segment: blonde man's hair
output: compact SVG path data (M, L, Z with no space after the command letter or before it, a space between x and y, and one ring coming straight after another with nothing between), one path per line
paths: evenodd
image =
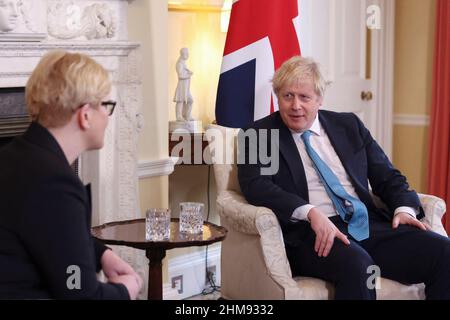
M299 56L294 56L283 63L281 67L276 71L272 81L274 91L277 96L281 88L286 85L290 85L296 82L300 82L312 81L315 89L315 93L319 96L323 98L327 84L321 73L319 66L313 59Z
M42 125L46 127L59 127L67 124L74 113L81 105L90 104L96 107L101 101L101 99L108 95L111 89L111 83L107 71L99 64L91 58L83 54L75 53L71 53L59 51L52 51L43 56L27 82L26 89L26 100L29 113L33 121L37 121Z

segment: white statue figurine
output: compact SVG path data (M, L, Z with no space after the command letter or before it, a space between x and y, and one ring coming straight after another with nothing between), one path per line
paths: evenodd
M178 84L175 93L173 101L176 102L176 121L192 121L194 120L191 115L193 100L192 96L190 92L190 79L193 74L186 66L185 62L189 56L188 48L181 48L180 51L180 56L176 63L176 69L178 76Z
M7 32L11 31L15 29L18 21L19 13L18 5L18 0L0 0L0 32Z

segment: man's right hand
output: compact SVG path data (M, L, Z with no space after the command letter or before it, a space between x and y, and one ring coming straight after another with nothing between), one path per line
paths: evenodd
M312 208L308 213L308 219L310 220L311 226L316 235L316 237L314 249L317 253L319 257L327 257L333 245L335 237L337 238L347 245L350 245L350 241L348 240L347 236L340 232L334 224L330 221L326 215L316 208Z

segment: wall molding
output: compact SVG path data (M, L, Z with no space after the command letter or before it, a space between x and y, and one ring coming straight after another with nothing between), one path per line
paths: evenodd
M398 125L417 126L429 126L430 121L430 117L428 115L408 114L394 114L394 125Z
M170 283L167 283L163 284L163 300L179 300L179 296L178 291L176 288L172 288L171 284Z
M205 287L205 281L206 277L205 268L205 254L206 246L201 250L181 255L171 258L167 261L168 267L168 273L169 283L164 283L163 299L166 300L170 299L179 300L200 294ZM215 266L215 279L216 285L220 285L220 278L221 270L220 266L221 258L221 243L208 246L208 267ZM176 292L175 294L172 287L172 279L179 279L182 283L177 282ZM177 290L182 288L181 293Z
M191 253L177 256L172 258L168 261L169 269L173 269L182 268L189 265L195 263L193 262L199 261L204 262L206 246L203 247L203 249L196 252ZM210 245L208 249L208 262L215 257L220 257L221 248L220 244L218 245Z
M164 176L170 175L174 170L174 164L178 161L178 157L171 157L164 159L139 161L138 166L138 173L139 179L143 179L151 177Z
M377 106L375 110L375 132L372 132L389 158L392 154L393 146L393 120L394 88L394 59L395 55L394 51L395 43L395 1L387 0L374 0L372 4L379 5L382 9L382 21L384 21L382 29L372 32L373 41L372 50L372 75L376 80L374 84L375 88L375 99L373 107Z
M9 42L3 43L0 52L0 57L42 57L47 51L60 49L68 51L81 51L91 56L96 56L100 57L105 56L116 56L125 57L129 56L130 52L139 48L140 46L139 42L121 41L107 41L103 40L94 42L90 41L72 41L60 42L53 40L46 40L48 41L38 43L34 42L30 43L16 42ZM104 66L108 69L108 64ZM131 75L136 77L136 74Z

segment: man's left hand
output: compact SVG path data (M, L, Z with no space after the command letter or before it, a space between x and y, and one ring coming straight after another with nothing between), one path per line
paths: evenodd
M397 229L400 224L405 224L415 226L420 229L425 230L427 230L426 226L421 222L409 214L404 212L399 212L401 213L396 214L392 222L392 227L393 229Z

